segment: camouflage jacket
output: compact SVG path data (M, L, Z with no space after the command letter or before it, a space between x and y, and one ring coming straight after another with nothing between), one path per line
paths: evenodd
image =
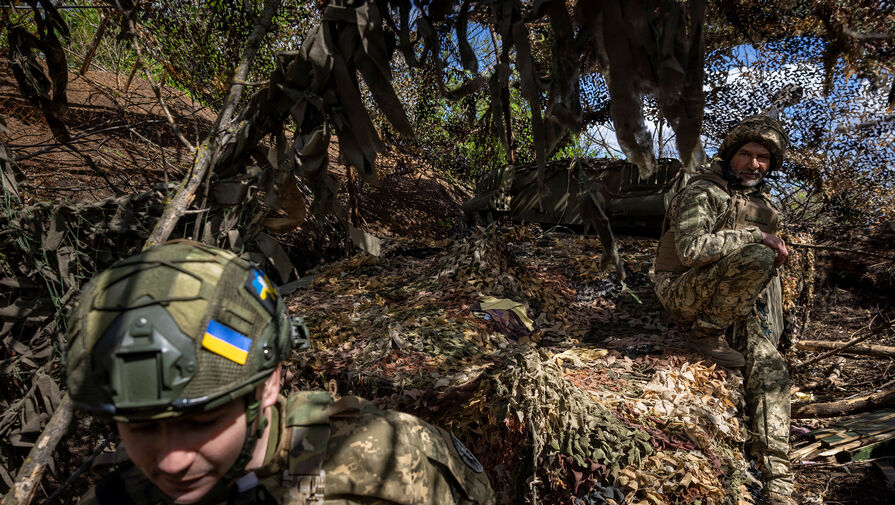
M272 416L272 429L265 465L240 479L216 500L202 500L211 503L302 505L308 504L343 505L375 503L409 505L440 504L489 505L495 502L493 492L480 464L455 436L408 414L389 410L378 410L368 402L356 397L346 397L334 403L328 393L318 391L293 393L288 400L282 398ZM155 486L132 466L105 477L98 486L83 497L80 503L87 505L102 504L155 505L169 502ZM247 484L249 488L241 493L236 488Z
M755 225L732 226L727 221L731 200L736 193L761 201L769 208L774 209L763 184L755 188L739 189L724 189L714 182L696 179L686 186L672 201L667 212L666 221L668 228L663 234L673 233L675 252L683 265L690 268L696 268L712 264L745 245L762 242L762 231ZM679 275L680 272L663 271L657 259L656 277L661 278ZM709 172L721 176L721 165L716 162L711 165ZM659 257L663 253L660 246Z

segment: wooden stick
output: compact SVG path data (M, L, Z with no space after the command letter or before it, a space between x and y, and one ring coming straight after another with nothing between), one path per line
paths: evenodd
M95 35L89 49L88 49L81 68L79 74L83 76L86 73L93 58L100 42L111 20L110 17L103 14Z
M843 367L846 362L846 358L839 357L830 370L826 378L809 382L801 386L793 386L790 393L794 393L818 389L824 386L837 383L841 374Z
M890 261L895 262L895 257L871 252L855 250L823 245L808 244L793 242L787 242L786 245L791 246L807 248L812 249L823 250L868 256L876 257Z
M270 29L273 17L280 4L280 0L266 0L263 14L247 41L246 50L235 72L227 98L222 109L209 134L197 150L193 166L188 175L179 185L177 192L165 208L155 227L144 245L144 249L160 244L167 240L187 206L194 200L196 191L210 169L225 136L229 134L239 135L239 131L233 132L221 131L224 127L228 126L245 87L246 76L262 39Z
M870 410L879 407L895 403L895 387L890 387L880 391L860 397L851 399L822 403L809 404L794 406L791 416L793 419L816 418L836 417L853 414Z
M123 93L127 93L134 77L136 73L140 66L140 61L138 58L134 63L126 81L123 91Z
M890 321L886 326L881 328L876 331L867 333L867 334L860 337L855 337L853 336L865 328L863 328L852 335L852 339L845 343L841 344L836 343L837 347L827 352L826 352L799 364L795 367L802 368L840 352L881 332L882 329L886 329L892 325ZM868 329L872 324L876 317L875 315L870 321L867 326ZM797 348L805 342L811 342L809 341L801 341L796 343Z
M846 352L856 354L881 357L895 357L895 346L887 346L871 344L872 345L851 345L847 347L844 343L821 341L809 341L800 341L795 345L799 349L811 351L830 351L826 354L833 353Z
M9 492L4 496L0 505L28 505L32 499L43 475L44 470L52 456L59 441L66 432L72 418L72 402L70 396L66 393L17 473L16 480Z

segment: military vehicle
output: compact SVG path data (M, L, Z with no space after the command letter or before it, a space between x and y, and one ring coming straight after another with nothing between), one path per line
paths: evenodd
M543 225L562 225L587 232L591 228L597 233L604 250L601 261L602 269L613 265L620 280L624 280L624 269L619 259L613 229L635 236L659 237L665 211L673 195L686 184L689 175L681 170L681 163L675 159L663 158L658 161L659 170L650 177L640 177L637 166L622 160L577 158L550 162L546 166L543 186L539 185L536 164L507 165L485 173L477 180L476 195L463 204L463 210L472 221L481 223L507 217L516 222L539 223Z
M545 174L545 190L539 203L537 172L536 164L508 165L484 173L477 181L475 196L462 205L467 216L485 221L506 217L516 222L539 223L545 225L565 225L576 229L593 225L603 217L590 215L602 209L613 228L633 235L658 237L666 208L673 194L685 185L689 175L681 171L681 164L677 159L663 158L659 160L659 170L650 177L641 178L637 166L623 160L578 158L573 160L560 160L547 163Z

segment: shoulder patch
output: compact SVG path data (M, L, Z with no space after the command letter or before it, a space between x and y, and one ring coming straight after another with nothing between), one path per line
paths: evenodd
M483 467L472 452L468 450L460 440L451 432L451 439L457 452L464 464L465 464L476 473L483 473Z
M265 308L271 315L275 314L278 294L266 274L259 269L253 267L249 272L245 285L247 289Z

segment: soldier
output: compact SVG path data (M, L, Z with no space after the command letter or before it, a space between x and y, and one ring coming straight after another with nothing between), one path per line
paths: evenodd
M320 391L294 393L287 400L280 395L280 364L296 345L307 344L307 331L299 319L289 319L283 301L262 271L233 253L182 240L154 248L117 263L87 284L71 314L68 357L68 385L76 407L114 422L130 461L107 476L81 500L85 504L227 503L232 504L325 504L386 503L409 504L492 504L495 499L481 465L455 436L414 417L396 411L381 411L356 396L334 401L328 393Z
M688 346L721 364L733 368L744 367L747 410L751 423L750 451L758 463L765 483L764 491L769 503L792 504L793 479L788 457L790 412L789 377L785 362L777 349L782 326L782 298L777 268L789 258L786 246L778 236L779 214L768 198L763 178L771 171L779 169L788 143L788 136L777 121L765 116L750 116L730 130L719 151L719 158L708 170L691 178L686 187L673 198L668 210L654 268L655 292L671 318L689 326Z

